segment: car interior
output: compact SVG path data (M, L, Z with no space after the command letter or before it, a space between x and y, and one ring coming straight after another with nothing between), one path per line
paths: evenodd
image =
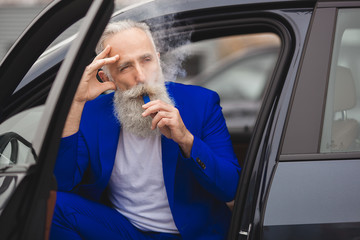
M332 126L332 139L331 143L333 151L342 151L354 148L355 142L358 138L359 126L358 122L354 119L348 118L347 113L348 110L354 108L356 105L356 89L354 79L350 69L339 65L336 69L335 81L334 90L333 108L335 114L340 113L341 117L339 119L335 119Z
M359 126L360 122L359 107L359 72L358 68L359 44L357 40L360 34L358 22L359 17L357 10L349 9L342 9L339 13L334 43L332 59L332 67L330 72L328 90L326 105L324 116L324 122L322 134L321 152L343 152L358 151L360 147Z

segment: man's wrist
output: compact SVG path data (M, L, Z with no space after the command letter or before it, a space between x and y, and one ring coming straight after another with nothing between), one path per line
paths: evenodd
M65 124L62 135L62 137L66 137L71 135L75 133L79 130L79 127L83 109L85 104L85 102L79 102L74 100L70 108Z
M186 135L185 133L185 137L183 138L181 143L179 143L179 145L181 149L183 154L186 158L190 158L191 154L191 152L194 140L194 137L188 130Z

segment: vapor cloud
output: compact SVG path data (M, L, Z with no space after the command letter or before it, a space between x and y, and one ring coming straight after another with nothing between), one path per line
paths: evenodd
M184 27L176 26L177 16L174 14L161 17L151 21L147 22L152 30L156 45L160 53L161 59L161 64L164 72L164 76L167 81L175 81L179 77L186 77L186 70L182 66L183 61L188 57L191 53L183 48L178 48L178 47L189 44L191 40L191 30L187 29L184 32ZM149 9L149 11L159 11L157 10L153 10Z

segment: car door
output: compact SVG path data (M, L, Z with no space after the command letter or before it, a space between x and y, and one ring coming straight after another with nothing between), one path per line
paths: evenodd
M241 217L240 239L357 239L360 235L360 215L357 210L360 199L359 190L360 180L358 172L360 160L358 126L359 122L358 89L359 83L358 64L360 59L358 38L359 34L359 3L355 1L344 2L340 1L319 1L312 15L311 24L308 32L299 66L295 72L296 77L286 79L284 87L279 97L279 103L274 112L276 121L269 122L269 134L267 138L263 137L263 145L255 162L254 171L249 175L253 182L249 186L254 192L245 194L248 203L245 215L251 215L248 219Z
M0 67L0 107L1 111L0 120L0 205L1 209L0 224L0 233L1 239L47 239L50 228L52 212L56 197L56 181L53 176L53 171L62 130L71 101L83 71L92 55L95 46L113 11L114 5L113 1L107 0L88 1L82 0L72 1L54 1L45 8L28 27L10 50L3 60ZM55 38L64 30L84 16L80 30L72 44L58 72L48 68L48 73L40 77L33 77L31 82L26 82L26 74L32 73L29 69Z

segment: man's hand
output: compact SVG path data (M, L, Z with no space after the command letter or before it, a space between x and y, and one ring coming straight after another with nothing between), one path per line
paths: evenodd
M86 102L94 99L102 93L108 90L116 89L115 83L109 81L99 82L96 77L97 71L105 65L115 63L119 58L118 54L112 57L107 57L110 51L111 47L107 46L100 54L95 57L91 64L87 66L83 74L78 87L75 95L69 112L66 121L63 131L62 136L65 137L69 136L75 133L79 130L79 127L83 109Z
M173 140L178 143L185 157L189 158L190 156L194 138L192 134L188 130L184 124L180 115L178 109L160 100L155 100L143 105L145 111L142 113L143 117L150 116L153 118L151 128L154 129L157 127L159 128L160 132L168 138Z
M108 46L99 54L95 57L91 64L87 66L83 74L73 101L80 103L84 103L87 101L94 99L102 93L108 90L115 90L116 88L115 83L108 81L103 82L99 82L96 77L97 71L105 65L115 63L119 58L118 54L112 57L107 57L112 47Z

